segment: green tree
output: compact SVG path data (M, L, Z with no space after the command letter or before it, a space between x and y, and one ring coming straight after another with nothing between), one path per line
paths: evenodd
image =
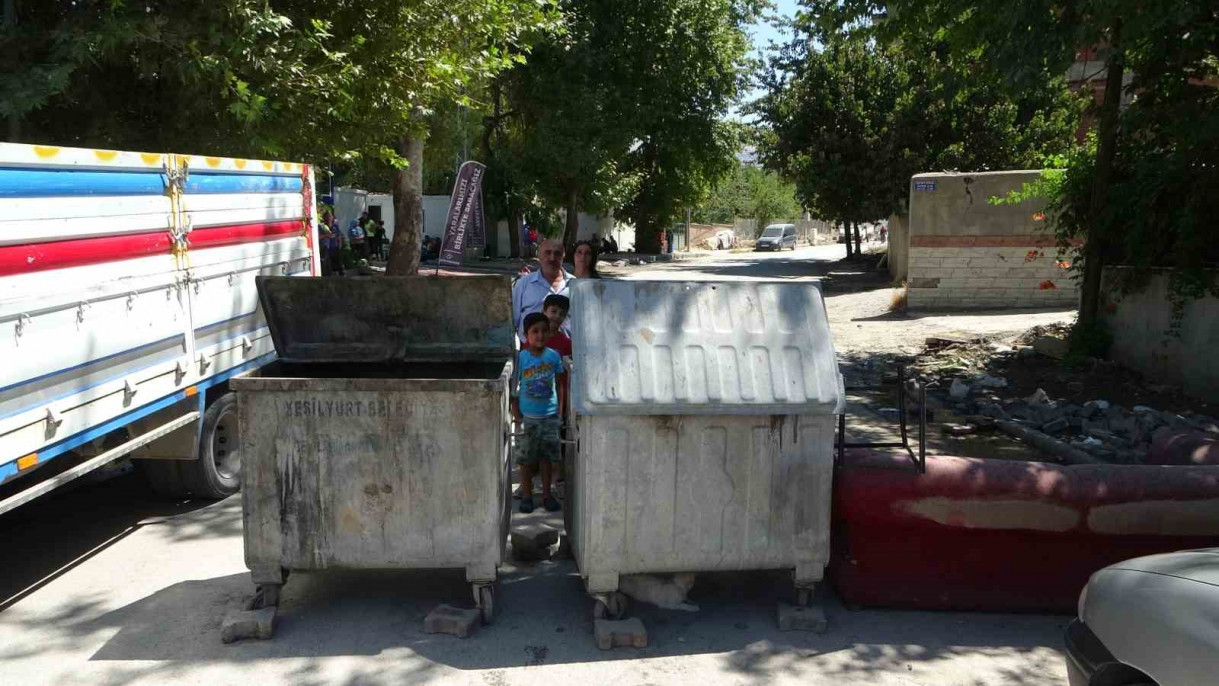
M987 170L1035 165L1047 155L1063 153L1071 147L1081 102L1070 94L1062 74L1013 95L934 40L912 35L900 43L873 40L873 35L844 29L826 30L818 21L839 6L828 1L807 3L812 7L795 25L796 38L773 58L764 79L768 93L754 106L770 129L762 147L764 161L795 179L804 203L819 214L855 224L901 211L913 173L930 170Z
M518 190L567 209L566 242L574 243L578 210L600 211L621 206L637 222L637 250L657 251L660 232L688 207L696 206L714 181L732 169L737 142L736 132L722 117L739 97L752 65L747 56L750 45L744 27L756 17L763 0L564 0L566 34L536 46L527 63L513 70L504 80L506 105L500 118L502 160L511 160Z
M625 110L625 119L636 124L636 135L627 163L639 180L634 196L623 209L636 220L636 250L653 253L660 248L660 233L688 209L698 205L713 184L736 166L735 154L741 144L738 130L724 119L730 107L739 101L757 65L747 56L752 47L746 29L769 3L758 0L631 0L617 3L621 19L619 58L614 61L617 105Z
M1200 269L1209 260L1215 260L1213 234L1204 205L1219 185L1213 159L1219 159L1219 114L1213 82L1219 75L1219 18L1208 0L1177 0L1151 3L1123 0L1092 4L1061 1L1012 3L993 0L843 0L811 3L810 19L823 35L845 31L865 33L892 46L935 39L944 49L1015 96L1066 73L1081 48L1099 48L1104 60L1105 90L1096 114L1095 143L1088 158L1075 157L1051 204L1071 211L1053 220L1061 236L1086 239L1074 263L1083 270L1080 323L1083 332L1096 329L1103 264L1117 260L1143 264L1153 256L1161 265L1185 268L1174 276L1174 289L1183 296L1213 288ZM873 23L864 20L880 15L884 20Z
M273 5L263 0L141 0L53 0L17 3L14 22L3 28L3 49L21 59L7 60L0 72L0 112L24 138L67 144L167 149L242 156L288 156L314 161L335 160L372 169L379 163L392 167L396 228L388 272L412 273L417 269L422 218L423 156L430 112L447 103L476 106L473 96L490 77L523 60L530 38L557 28L558 14L551 0L413 0L284 0Z
M570 251L575 241L580 210L604 211L621 203L630 191L630 181L620 166L632 140L632 122L622 117L615 101L615 66L623 57L620 42L624 26L619 4L610 0L566 0L562 5L566 31L536 45L528 61L506 74L503 82L510 115L500 117L503 156L513 169L517 189L567 211L562 239Z
M798 218L802 208L797 198L795 185L782 179L776 172L764 169L752 164L739 164L732 173L716 183L706 199L694 212L693 216L698 222L717 223L730 223L737 217L755 219L760 227L776 221L789 221Z
M396 227L387 267L388 274L409 274L417 272L422 225L423 166L425 142L429 127L428 115L446 103L472 106L486 81L523 59L531 36L558 27L553 3L533 0L417 0L408 4L392 0L293 0L293 20L324 29L329 38L320 45L327 54L336 55L343 66L311 92L314 108L325 113L324 123L341 123L343 148L378 157L394 165L393 191Z

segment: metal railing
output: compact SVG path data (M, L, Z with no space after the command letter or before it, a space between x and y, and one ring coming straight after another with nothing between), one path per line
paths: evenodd
M906 450L921 475L926 472L926 431L927 419L926 386L921 383L915 383L918 407L918 450L916 455L910 444L907 422L907 407L906 398L907 388L904 366L899 366L897 374L899 421L901 441L897 442L846 442L846 411L839 415L835 459L835 466L842 466L846 448L902 448ZM848 387L844 390L873 390L873 387Z

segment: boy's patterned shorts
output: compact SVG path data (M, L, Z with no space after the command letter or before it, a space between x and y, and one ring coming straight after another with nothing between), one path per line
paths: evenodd
M557 415L551 417L541 418L523 417L524 435L517 441L515 461L518 465L535 465L541 462L548 462L554 466L562 462L560 435L561 421Z

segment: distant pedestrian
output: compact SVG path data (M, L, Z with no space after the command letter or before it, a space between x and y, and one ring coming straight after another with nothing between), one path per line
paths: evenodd
M363 258L367 259L367 241L364 228L360 224L359 220L352 220L349 227L349 233L352 250L357 259Z
M372 220L375 231L375 237L372 246L373 253L376 259L381 260L385 260L386 246L387 242L386 237L386 229L382 220Z

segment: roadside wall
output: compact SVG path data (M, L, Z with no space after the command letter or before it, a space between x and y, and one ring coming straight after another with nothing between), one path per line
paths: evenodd
M1044 229L1044 201L1032 200L1015 205L992 205L987 201L994 196L1003 197L1040 177L1037 169L999 172L918 174L911 178L910 198L907 302L911 309L1017 308L1074 306L1078 301L1078 291L1066 269L1070 264L1059 263L1053 237Z
M1169 334L1172 316L1168 293L1168 274L1155 274L1145 289L1131 295L1112 295L1108 287L1123 267L1105 269L1104 301L1100 314L1114 338L1110 356L1115 360L1162 384L1180 385L1185 393L1207 401L1219 402L1219 358L1215 353L1219 346L1219 298L1208 297L1186 302L1178 338Z

